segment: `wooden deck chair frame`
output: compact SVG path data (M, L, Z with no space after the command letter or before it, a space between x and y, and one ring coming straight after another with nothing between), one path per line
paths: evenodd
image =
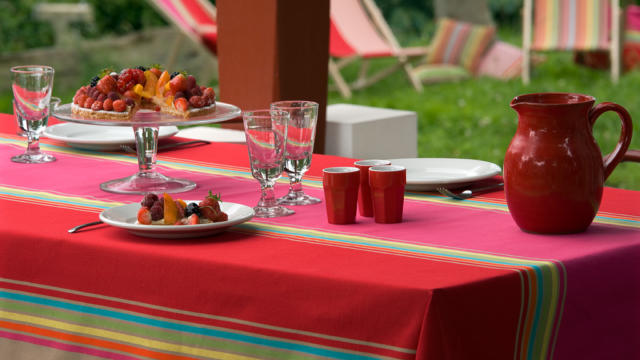
M393 65L369 75L370 58L355 55L334 60L334 58L330 56L329 65L329 74L333 80L337 89L343 97L348 98L352 97L352 91L368 87L402 68L416 91L423 92L423 87L421 81L415 74L410 60L419 57L426 56L428 51L428 47L401 48L391 29L385 20L380 10L376 5L373 0L360 0L363 6L375 28L382 38L389 45L394 54L389 57L395 57L398 61ZM350 84L345 80L341 73L341 69L357 60L361 60L358 76L356 80Z
M210 54L215 59L215 55L202 42L198 35L189 29L186 29L179 25L164 9L164 7L161 3L162 0L148 0L156 10L159 13L174 27L178 29L178 33L168 53L168 57L166 61L165 66L169 69L173 68L184 39L187 38L191 40L200 50ZM206 0L196 0L213 20L217 18L217 11L214 5L210 2ZM185 20L188 24L189 27L196 29L200 27L200 25L192 21L189 16L184 16ZM185 13L188 11L177 1L173 3L176 7L177 11Z
M617 83L620 76L621 60L620 29L622 12L620 8L620 0L609 0L611 4L610 33L609 49L611 68L611 79L613 83ZM523 53L522 76L523 83L528 84L530 81L532 36L533 26L533 4L534 0L524 0L523 13Z

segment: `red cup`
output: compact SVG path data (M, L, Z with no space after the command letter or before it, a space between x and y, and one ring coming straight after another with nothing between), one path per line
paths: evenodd
M358 200L358 207L360 215L364 217L373 217L374 215L371 197L371 192L369 184L369 168L373 166L389 165L392 163L387 160L362 160L354 162L354 164L360 171L360 180Z
M374 166L369 169L369 184L371 189L374 214L374 219L376 223L397 223L402 221L404 197L404 191L406 183L406 170L403 166L387 165L385 166Z
M332 224L351 224L355 222L360 176L360 172L358 168L352 167L332 167L323 170L323 184L328 222Z

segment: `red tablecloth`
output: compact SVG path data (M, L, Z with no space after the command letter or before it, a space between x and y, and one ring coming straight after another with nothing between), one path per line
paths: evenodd
M255 219L216 236L201 239L161 240L138 237L118 228L103 225L74 234L66 232L71 226L94 220L104 208L140 200L140 196L115 195L98 190L99 183L136 172L136 156L73 149L60 142L44 140L42 148L59 158L55 163L33 165L13 164L8 158L24 150L24 139L14 135L14 119L0 114L0 358L120 359L281 358L323 357L345 359L385 358L404 359L437 359L640 358L640 290L640 192L606 188L598 217L586 233L550 237L522 232L511 219L501 191L465 201L455 201L430 193L407 193L404 223L383 225L359 216L355 225L341 226L327 224L323 204L295 208L295 216L272 219ZM224 200L253 206L259 197L258 183L249 175L247 150L243 145L215 144L160 153L158 163L161 172L197 181L198 188L179 197L199 200L209 189L221 193ZM349 165L353 160L316 154L304 185L308 193L323 198L320 176L323 167ZM287 192L285 181L276 188L279 195Z

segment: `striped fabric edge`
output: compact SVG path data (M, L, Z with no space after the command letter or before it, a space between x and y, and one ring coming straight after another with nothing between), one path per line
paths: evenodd
M608 0L536 0L534 7L534 22L533 37L531 50L587 50L608 49L610 45L610 8Z
M66 341L78 346L89 346L107 352L117 351L122 354L157 359L203 358L208 359L264 358L280 359L332 358L339 359L412 359L415 355L415 349L407 349L376 343L274 326L225 317L179 310L116 298L8 279L0 279L0 330L20 333L29 336L41 336L54 341Z
M499 268L508 268L521 274L523 300L523 311L521 315L518 342L519 346L515 353L516 358L538 358L551 351L557 329L557 319L564 300L566 277L563 265L559 261L530 259L494 254L488 254L469 250L453 249L401 242L395 240L381 239L370 236L359 236L327 232L323 229L312 229L280 226L252 221L230 230L250 233L256 236L275 237L292 241L301 241L320 245L344 247L361 251L383 252L391 255L421 258L431 261L445 261L470 266L477 266ZM28 197L30 192L22 190L12 195L16 197ZM65 202L63 198L52 198L52 202ZM90 207L99 205L88 202L84 205ZM41 192L36 196L42 196Z

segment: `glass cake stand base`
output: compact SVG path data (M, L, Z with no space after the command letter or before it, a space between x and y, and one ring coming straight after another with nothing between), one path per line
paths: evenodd
M165 193L177 193L191 190L196 187L196 183L188 180L168 177L157 172L141 172L124 178L112 180L100 184L101 189L108 192L123 194L128 194Z

